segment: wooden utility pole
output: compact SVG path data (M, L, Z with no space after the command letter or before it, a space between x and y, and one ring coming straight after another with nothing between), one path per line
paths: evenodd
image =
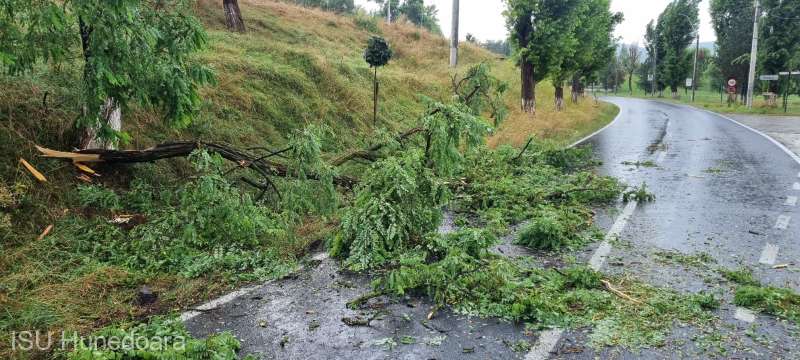
M749 72L748 79L746 104L748 109L752 108L753 104L753 97L755 78L756 64L758 41L758 21L760 13L759 0L755 0L755 9L752 41L751 48Z
M692 80L692 102L695 102L697 83L697 67L699 48L699 26L697 32L697 33L695 53L694 56L694 60Z
M455 68L458 62L458 46L459 36L458 32L459 24L459 0L453 0L453 16L451 36L450 59L450 67Z
M387 23L391 23L392 19L392 11L391 0L388 0L387 3Z

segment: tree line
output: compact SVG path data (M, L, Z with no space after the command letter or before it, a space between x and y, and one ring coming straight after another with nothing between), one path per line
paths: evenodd
M504 13L510 35L509 39L514 57L521 70L521 107L524 112L535 113L536 102L535 91L537 83L550 78L555 88L555 96L556 108L560 110L564 105L564 85L569 82L572 89L572 99L575 103L583 91L584 83L595 81L599 70L603 68L614 55L615 42L612 34L617 24L622 23L623 17L621 13L611 13L609 0L505 0L507 8Z
M620 84L620 79L627 78L629 91L633 92L633 74L639 74L638 86L643 90L660 94L668 88L676 98L677 90L686 78L692 78L693 62L695 50L692 44L699 27L699 0L675 0L654 20L646 26L643 49L637 44L620 44L617 56L600 75L606 87L616 89ZM755 0L710 0L711 23L717 37L713 52L701 47L697 55L697 78L692 86L701 87L701 77L709 79L709 87L719 89L730 79L736 80L738 93L744 98L747 87L755 11ZM757 74L777 75L782 72L800 69L800 0L761 0L760 7L758 35L760 39L757 60ZM779 82L771 81L763 90L777 93L782 90Z

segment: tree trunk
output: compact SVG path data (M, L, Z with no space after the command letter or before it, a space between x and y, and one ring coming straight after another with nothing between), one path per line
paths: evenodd
M632 86L632 73L630 73L628 78L629 92L632 96L633 93Z
M99 128L100 124L104 123L111 129L118 133L122 128L122 113L119 104L112 98L107 98L101 109L99 116L100 123L98 126L84 128L81 134L80 144L79 148L83 150L88 149L101 149L112 150L117 148L118 142L115 140L105 140L98 137Z
M226 24L229 30L240 32L245 32L245 27L238 3L238 0L223 0L223 5L226 18Z
M579 78L575 75L572 80L571 93L571 101L574 103L578 103L578 99L580 94L582 90Z
M78 143L80 149L116 149L117 141L100 140L98 137L99 126L105 122L113 131L121 131L122 126L121 109L119 105L114 99L109 97L101 108L99 116L99 123L94 126L87 126L79 132L80 136ZM88 79L94 76L94 70L90 67L92 54L91 51L91 35L93 31L92 27L87 25L82 18L78 18L82 49L84 60L84 79ZM89 115L84 112L84 116Z
M523 60L521 66L522 95L522 110L527 113L531 113L535 114L535 93L534 70L533 64L528 61Z
M377 126L377 116L378 102L379 88L379 84L377 78L377 65L374 70L374 74L373 101L373 126Z
M564 93L563 86L562 84L558 84L555 88L555 106L557 111L561 111L564 107Z

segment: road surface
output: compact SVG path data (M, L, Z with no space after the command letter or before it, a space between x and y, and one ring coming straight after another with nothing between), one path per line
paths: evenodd
M753 314L732 304L731 294L716 269L750 267L763 283L800 290L800 277L797 266L800 259L800 215L796 206L800 195L800 165L787 152L768 139L726 118L693 108L647 100L607 98L621 108L620 116L607 128L578 146L591 146L603 163L599 172L617 177L634 186L645 183L658 200L599 213L599 226L612 230L626 246L597 244L579 254L579 258L590 260L607 273L628 273L654 285L669 286L683 292L722 289L723 303L718 313L722 320L719 329L677 328L662 348L633 351L610 347L596 353L587 343L588 329L526 333L521 326L490 319L465 318L445 311L429 323L423 319L431 304L415 299L388 300L377 305L382 315L367 327L345 325L341 319L368 315L346 309L344 303L368 290L368 278L342 273L330 259L320 258L311 262L297 276L257 287L226 302L211 304L204 311L187 315L187 325L192 333L199 336L229 329L243 341L243 352L259 354L265 358L298 359L358 358L363 359L524 359L562 358L577 359L612 358L636 359L711 358L769 358L800 359L799 331L795 325L765 315ZM675 263L654 260L654 254L665 251L708 255L714 264L702 270ZM530 341L534 348L528 352L512 346L521 340ZM407 335L415 344L399 343ZM789 266L777 270L772 267L785 264Z

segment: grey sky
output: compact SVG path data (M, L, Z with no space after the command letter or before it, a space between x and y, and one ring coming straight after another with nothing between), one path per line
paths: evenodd
M460 36L463 40L467 33L471 33L481 40L494 39L504 39L506 35L505 23L502 13L504 6L502 0L461 0L460 8L461 24ZM641 43L647 23L658 16L671 0L612 0L611 6L613 11L622 12L625 16L624 22L618 26L615 34L623 39L625 43L637 42ZM439 16L440 24L446 36L449 36L452 17L452 0L425 0L425 4L434 4L439 10ZM700 33L701 41L715 41L715 35L711 26L707 0L703 0L700 9L701 22ZM368 9L376 9L375 4L366 0L355 0L356 4L363 6Z

